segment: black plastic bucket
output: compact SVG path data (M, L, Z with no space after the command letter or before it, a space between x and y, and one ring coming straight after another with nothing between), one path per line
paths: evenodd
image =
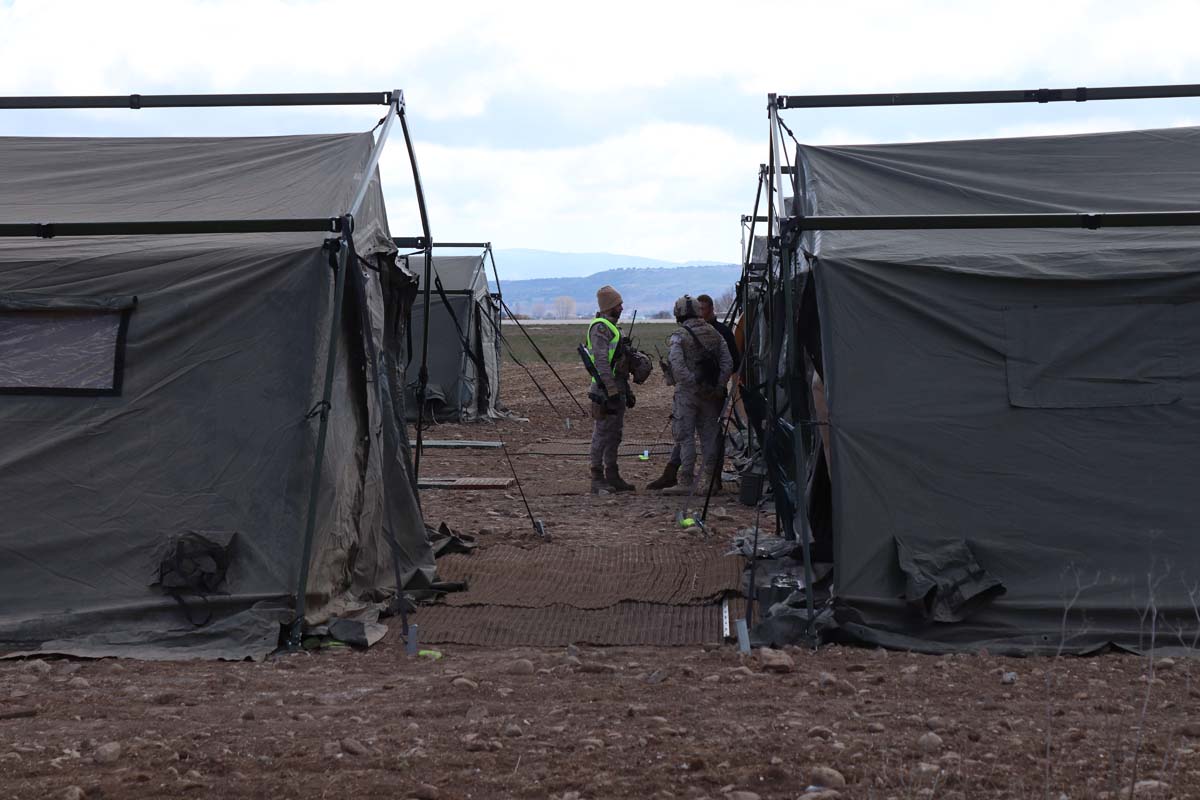
M756 473L747 471L741 474L740 478L739 501L742 505L751 506L756 506L762 496L763 476Z

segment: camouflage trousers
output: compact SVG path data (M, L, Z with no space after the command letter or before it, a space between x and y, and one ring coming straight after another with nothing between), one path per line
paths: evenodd
M694 475L697 457L696 438L699 433L703 469L707 472L716 467L719 458L720 420L723 403L720 399L702 398L685 389L678 389L674 395L672 428L677 452L673 451L670 461L679 463L682 475Z
M613 404L617 406L615 411L610 406L604 419L594 420L590 452L591 467L613 469L617 467L618 450L623 437L623 425L626 408L623 398L620 403Z

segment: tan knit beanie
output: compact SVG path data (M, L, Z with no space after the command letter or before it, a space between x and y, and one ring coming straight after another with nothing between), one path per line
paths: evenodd
M597 299L598 309L602 312L608 312L618 305L622 303L622 297L616 289L609 285L605 285L597 291Z

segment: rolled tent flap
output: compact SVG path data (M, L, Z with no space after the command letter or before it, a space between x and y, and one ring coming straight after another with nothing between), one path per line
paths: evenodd
M905 600L926 619L936 622L957 622L967 618L971 613L1005 592L1003 584L984 570L978 563L965 540L934 542L907 541L897 537L896 544L899 567L906 577Z

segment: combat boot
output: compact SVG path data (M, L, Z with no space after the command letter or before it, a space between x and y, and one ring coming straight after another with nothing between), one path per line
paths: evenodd
M646 488L652 490L660 490L675 486L677 483L677 476L680 465L668 461L661 476L648 484Z
M624 480L620 475L617 467L613 467L605 470L605 476L608 486L613 490L617 492L622 492L635 491L635 487Z
M698 495L705 495L716 496L720 494L722 489L722 481L719 475L714 478L711 472L707 471L701 473L696 485L696 490Z
M662 494L676 496L693 494L694 477L692 473L678 473L678 482L677 484L663 490Z
M590 471L591 479L591 483L590 488L591 494L597 495L610 494L611 488L605 478L604 471L602 467L592 467Z

